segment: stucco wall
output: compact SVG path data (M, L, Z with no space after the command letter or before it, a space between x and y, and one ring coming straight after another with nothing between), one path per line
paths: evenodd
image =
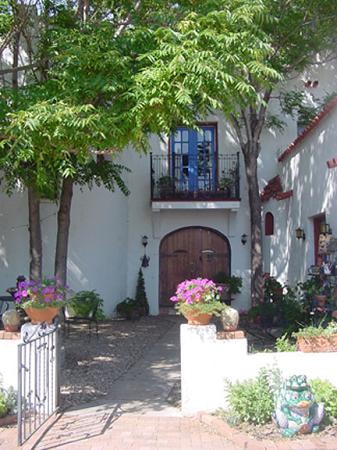
M273 212L275 219L275 234L271 239L271 256L272 262L271 273L283 281L295 282L304 279L309 266L314 263L314 237L313 218L320 213L325 213L326 221L330 224L333 234L337 236L337 211L335 197L337 182L337 169L328 169L327 161L337 156L337 130L336 126L337 120L337 110L335 109L325 118L295 150L292 156L280 163L278 172L281 177L282 183L285 191L293 189L293 196L289 199L281 201L271 200L264 207L265 211ZM295 229L300 226L304 229L306 236L306 241L295 239Z
M318 378L328 380L337 387L337 373L331 369L335 363L337 353L303 353L299 352L285 353L267 353L247 354L247 339L235 339L217 340L215 325L199 326L181 325L181 371L182 393L182 411L185 415L194 414L200 411L214 411L220 407L226 409L227 405L225 387L225 380L233 382L254 378L261 368L279 368L284 378L294 375L305 375L310 379Z

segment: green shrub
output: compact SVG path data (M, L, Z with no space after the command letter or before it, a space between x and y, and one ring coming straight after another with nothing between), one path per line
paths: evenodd
M6 399L6 396L4 392L2 391L0 391L0 418L4 417L7 415L8 411L8 407Z
M285 334L280 337L276 339L276 341L275 345L278 352L295 352L296 350L296 343L291 341L291 339L286 335L288 334Z
M139 308L139 306L135 299L133 299L128 297L123 301L118 304L117 303L116 309L117 313L120 317L125 318L129 320L133 320L139 318L141 315Z
M149 313L149 306L145 289L145 282L142 270L140 267L138 274L137 284L136 288L135 301L137 304L139 308L141 315L148 315Z
M313 392L315 400L319 403L324 403L325 409L325 418L326 422L330 423L334 418L337 418L337 388L333 386L330 382L326 380L314 379L309 382Z
M80 291L75 294L69 301L67 307L68 311L71 316L84 317L89 317L92 310L93 305L97 300L98 306L96 315L96 319L100 321L105 319L105 315L103 309L103 300L98 293L93 290L91 291Z
M260 372L256 379L251 379L241 382L227 383L228 388L228 392L227 396L230 410L229 413L233 418L239 422L247 422L251 424L264 424L271 421L274 405L273 390L271 389L265 372Z

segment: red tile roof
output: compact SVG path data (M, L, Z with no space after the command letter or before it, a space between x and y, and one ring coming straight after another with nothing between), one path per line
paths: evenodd
M280 200L286 199L292 196L293 194L293 190L283 192L283 190L280 177L277 175L268 182L261 193L260 196L262 202L268 201L270 198L274 198L279 201Z
M337 106L337 96L328 102L319 114L315 117L298 137L289 145L279 157L278 160L280 162L284 160L288 157L291 156L298 144L303 141L310 132Z

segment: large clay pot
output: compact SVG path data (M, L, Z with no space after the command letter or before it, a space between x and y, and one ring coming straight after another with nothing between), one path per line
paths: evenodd
M9 310L5 312L4 312L2 316L2 320L4 327L5 331L11 332L15 332L18 331L21 322L20 317L16 310Z
M337 334L328 337L322 336L316 336L308 337L298 336L296 342L296 346L299 351L308 353L311 352L337 352Z
M200 313L193 311L183 312L184 317L188 320L188 324L191 325L208 325L212 316L210 314Z
M221 313L221 319L224 331L233 331L237 330L238 325L239 321L239 312L235 309L231 307L227 306Z
M48 322L46 323L51 324L54 318L59 314L60 308L47 306L49 307L39 308L35 308L31 307L23 308L30 319L32 324L38 324L44 322Z

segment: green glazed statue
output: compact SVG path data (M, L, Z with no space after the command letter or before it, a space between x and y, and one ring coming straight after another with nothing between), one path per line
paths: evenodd
M296 375L287 379L284 384L277 397L275 410L274 419L283 436L290 437L296 434L305 434L318 431L321 422L324 416L324 404L316 404L313 394L305 376L301 375L297 376Z

